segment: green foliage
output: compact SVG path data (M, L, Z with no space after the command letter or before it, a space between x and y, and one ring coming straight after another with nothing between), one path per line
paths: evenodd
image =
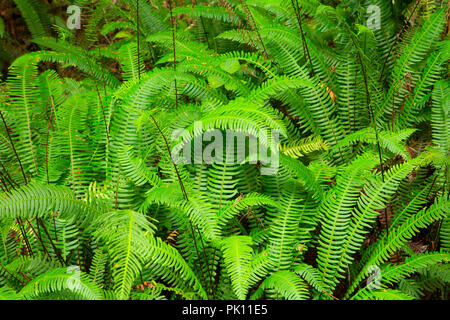
M411 18L411 0L404 11L389 1L301 1L301 8L294 8L295 1L208 1L194 6L190 1L177 1L176 8L169 8L166 1L139 1L139 15L136 1L76 1L83 13L81 30L69 30L64 23L64 14L34 0L13 0L26 33L18 42L5 19L0 19L0 66L5 73L0 79L0 299L126 299L131 300L220 299L364 299L377 300L448 299L450 240L449 166L450 158L449 74L448 5L423 0ZM367 24L369 4L381 8L380 28L371 30ZM219 144L209 162L202 151L212 149L208 142ZM251 141L268 149L251 148ZM380 271L375 287L373 270ZM192 161L179 161L181 154Z

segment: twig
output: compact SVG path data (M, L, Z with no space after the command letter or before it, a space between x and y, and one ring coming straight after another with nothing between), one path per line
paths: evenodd
M297 21L298 22L301 33L302 40L303 44L304 55L307 56L311 69L311 74L314 75L314 70L313 66L308 47L302 25L300 13L301 13L301 10L298 3L298 0L295 0L295 4L294 5L294 0L290 0L295 13Z
M173 56L173 68L176 73L176 48L175 31L175 26L176 26L172 10L172 1L170 0L168 1L169 7L169 8L171 23L172 28L171 29L172 38ZM178 109L178 96L177 85L176 74L174 76L174 81L175 99L176 109Z

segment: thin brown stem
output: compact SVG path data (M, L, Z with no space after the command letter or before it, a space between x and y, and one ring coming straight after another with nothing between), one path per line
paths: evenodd
M249 21L254 30L255 31L262 48L264 56L267 58L268 56L268 54L263 41L261 37L260 33L254 19L252 14L247 5L246 0L239 0Z
M381 174L383 183L385 182L384 174L384 170L383 165L381 148L379 138L378 130L375 117L374 119L374 113L371 104L371 99L370 92L368 87L368 83L367 74L365 67L359 47L357 44L352 32L346 23L343 24L347 29L349 33L350 37L355 48L358 60L360 64L363 75L365 91L366 95L366 102L370 119L370 123L371 122L374 128L379 160ZM389 237L389 225L386 207L384 210L384 215L386 223L386 232ZM364 38L364 49L365 51L366 38Z
M26 220L31 228L34 234L35 234L39 241L40 242L45 254L51 259L51 257L43 241L38 227L38 232L36 231L31 222L27 219Z
M21 218L19 216L17 219L19 226L20 231L25 242L25 244L27 248L27 252L32 256L33 256L33 252L28 238L26 234L26 230L25 230L23 222Z
M138 75L139 83L141 78L140 69L140 39L140 35L139 16L139 0L136 0L136 17L137 41L137 46L138 64Z
M58 259L61 264L61 265L65 265L65 264L64 260L60 254L59 250L56 247L53 241L50 236L50 235L45 226L40 218L37 218L38 223L40 224L49 240L52 247Z
M294 10L297 21L299 25L300 30L302 39L304 54L308 59L309 64L311 68L311 74L314 75L314 70L311 57L309 51L305 36L301 19L301 9L298 3L298 0L293 0L291 0L291 4ZM295 5L294 2L294 1L295 1Z
M17 160L23 176L25 184L27 184L27 180L22 163L14 145L14 143L11 136L9 131L9 127L8 127L5 119L4 118L2 111L0 109L0 117L1 117L9 140L13 151Z
M4 166L2 162L1 165L4 171L6 177L9 183L11 184L12 188L19 187L19 184L17 183L13 180L5 166Z
M25 283L20 280L7 270L7 268L0 263L0 267L2 267L5 271L8 274L18 282L22 284L24 286L27 284Z
M177 167L173 159L170 147L166 138L164 134L160 128L155 118L149 113L150 118L154 124L163 139L174 169L184 198L188 203L189 199L185 187ZM207 267L210 276L212 275L208 261L206 255L206 253L201 234L199 230L197 230L200 237L203 250L205 263ZM193 227L192 222L188 219L189 223L197 254L198 257L200 257L196 238ZM203 277L203 272L202 275Z
M176 73L176 49L175 28L176 26L172 11L173 9L171 0L168 1L169 7L170 16L171 24L172 39L173 61L173 68ZM178 98L177 83L176 76L175 74L174 83L175 99L176 109L178 109Z

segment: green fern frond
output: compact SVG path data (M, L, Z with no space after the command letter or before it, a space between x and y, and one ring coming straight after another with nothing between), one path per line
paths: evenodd
M68 268L59 268L51 270L39 276L34 279L20 291L20 294L29 299L38 298L39 296L51 293L69 291L78 294L82 299L91 300L103 300L103 296L102 291L96 284L92 283L87 275L76 268L71 269L70 267Z
M238 299L245 299L246 296L249 289L248 281L247 281L250 270L250 265L251 255L253 250L250 245L252 244L252 239L247 236L230 236L222 240L222 247L224 258L224 262L231 280L232 285Z
M297 275L290 271L285 270L283 271L279 271L273 274L264 280L259 288L251 298L252 299L257 299L262 296L264 291L272 289L277 296L278 294L288 300L304 300L308 299L309 295L306 283Z
M104 241L107 250L111 257L112 270L114 279L114 289L119 299L127 299L129 295L134 280L137 276L150 255L151 249L147 235L153 233L154 226L140 213L129 210L125 211L117 211L104 215L96 221L96 236Z

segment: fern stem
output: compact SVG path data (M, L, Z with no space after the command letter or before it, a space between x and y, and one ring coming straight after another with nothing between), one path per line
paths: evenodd
M359 51L357 51L359 60L361 64L361 68L363 73L364 78L364 82L366 94L366 100L370 116L370 119L372 123L374 128L377 146L379 160L380 166L381 175L383 183L385 181L381 147L380 146L379 135L376 122L371 104L371 99L369 90L368 85L367 74ZM387 213L387 209L385 206L384 211L384 215L386 226L385 225L387 236L389 236L389 222ZM364 52L366 48L366 33L364 36Z
M207 267L209 275L209 285L211 289L212 287L212 269L214 266L214 261L212 262L213 264L210 269L210 267L207 258L205 247L201 233L198 227L196 227L197 231L200 236L200 240L202 247L204 257ZM211 295L213 295L213 292L211 292ZM191 224L192 227L192 223L189 221Z
M24 227L22 219L19 217L17 218L18 222L20 231L25 242L25 244L27 248L27 252L32 256L34 255L28 238L26 234L26 231Z
M27 178L26 178L23 166L19 156L15 148L14 143L10 134L9 129L3 115L2 111L0 109L0 116L5 127L5 130L8 136L9 141L10 141L12 149L19 164L20 169L24 179L24 183L27 184ZM21 219L20 217L16 220L18 220L19 226L22 236L25 241L27 248L28 252L32 255L32 250L27 236L25 231L24 230L23 224Z
M136 21L137 27L136 25L137 35L137 47L138 65L138 77L139 83L141 78L140 69L139 64L140 66L140 34L139 15L139 0L136 0Z
M174 168L181 190L183 194L183 198L188 202L189 201L187 193L185 189L184 185L177 167L172 157L171 150L166 138L153 115L149 114L150 117L158 131L163 139L170 158L172 164ZM201 241L206 267L207 265L208 273L211 275L210 267L206 255L206 253L201 234L200 230L197 228ZM200 256L196 238L193 227L192 222L188 219L196 251L199 258ZM205 278L202 270L202 277Z
M106 86L106 84L104 74L104 70L103 63L101 59L101 54L100 47L101 46L97 45L99 59L101 72L102 72L102 82L104 90L105 97L107 95ZM94 17L94 21L95 25L98 25L97 22L95 11L92 16ZM99 32L97 32L97 36L101 35L99 33ZM98 31L98 29L96 30Z
M260 43L265 57L267 58L268 56L268 54L263 41L261 37L260 33L254 19L252 14L247 5L246 0L239 0L242 5L244 9L245 14L247 15L247 19L248 19L250 23L257 35L258 39Z
M330 293L324 290L321 291L326 294L327 294L327 295L335 300L341 300Z
M209 47L209 35L207 29L206 29L204 20L202 16L200 16L200 21L201 27L203 31L205 36L206 36L206 40ZM217 47L217 43L213 31L212 34L212 43L213 41L215 51L217 52L218 48ZM196 1L194 0L190 1L192 2L193 8L197 5Z
M38 227L38 230L39 232L36 232L36 231L32 224L29 220L30 219L26 219L34 234L35 234L39 241L44 251L44 252L48 257L51 261L51 257L43 241L40 232Z
M2 111L0 109L0 117L1 117L9 140L14 153L17 160L23 176L25 184L27 184L27 180L22 163L14 145L14 143L11 137L10 132L5 119L4 118Z
M378 130L376 122L374 117L374 113L371 105L371 101L370 92L368 86L367 74L361 54L359 46L357 44L353 34L346 22L344 20L344 25L348 31L353 44L356 50L357 57L361 66L361 70L363 74L364 84L366 95L366 102L370 119L370 121L374 128L377 147L381 175L383 183L385 181L383 164L382 157L382 153L379 138ZM388 236L389 234L389 225L386 208L384 208L384 215L386 223L386 230ZM366 39L366 34L364 37L364 49L365 51Z
M18 282L24 286L27 284L21 281L11 273L9 271L4 265L3 267L3 263L2 265L0 261L0 267L2 267L5 271L8 274Z
M12 179L8 171L4 165L2 164L4 163L0 163L3 169L7 179L13 188L14 188L13 184L17 187L19 187L19 184Z
M66 264L61 256L59 251L56 247L48 232L48 231L40 218L37 218L38 223L40 224L48 238L53 249L58 259L62 266L63 266Z
M99 57L100 67L102 74L102 82L105 96L107 96L106 83L105 79L103 63L101 59L100 45L99 47L98 45L98 53Z
M210 273L210 278L211 296L214 300L215 295L215 291L219 282L220 281L216 281L216 284L213 285L212 282L212 273ZM215 261L217 248L214 248L212 262L212 270L214 267Z
M0 173L0 179L4 185L5 188L5 192L9 192L7 182L12 186L10 187L14 189L14 186L12 184L3 173Z
M8 193L8 189L6 183L4 182L4 178L1 177L2 175L0 177L0 181L3 183L3 187L1 184L0 186L4 193Z

